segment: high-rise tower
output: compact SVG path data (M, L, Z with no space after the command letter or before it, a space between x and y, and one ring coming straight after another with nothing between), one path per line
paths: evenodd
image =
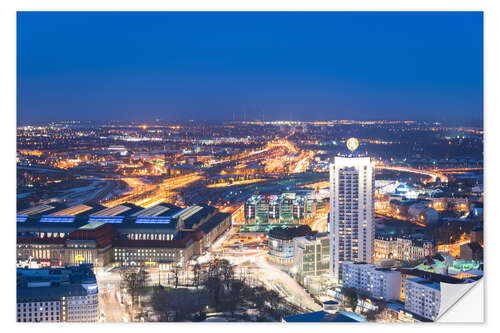
M374 167L369 157L360 157L355 152L359 144L356 138L352 138L347 141L347 147L351 152L345 156L335 156L333 164L330 164L330 224L329 228L330 236L330 272L336 279L341 279L341 266L343 261L361 261L369 263L373 263L375 230L374 225Z

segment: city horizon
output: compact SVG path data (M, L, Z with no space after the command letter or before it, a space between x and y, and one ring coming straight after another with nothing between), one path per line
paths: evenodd
M381 123L385 122L402 123L417 123L442 124L452 126L460 126L483 127L484 122L469 120L455 120L419 119L389 119L377 118L355 119L326 119L322 120L318 119L302 120L276 119L251 119L244 120L240 119L159 119L122 119L68 119L63 119L46 121L38 120L18 122L16 126L28 126L32 124L70 123L133 123L139 125L145 124L148 125L153 125L156 123L196 122L227 123L286 123L290 124L297 123L308 123L312 124L335 123Z

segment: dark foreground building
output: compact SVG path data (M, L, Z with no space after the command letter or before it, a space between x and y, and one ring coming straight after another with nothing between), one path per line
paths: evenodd
M63 268L25 269L17 268L17 322L97 322L99 317L98 294L98 286L91 265L82 265Z

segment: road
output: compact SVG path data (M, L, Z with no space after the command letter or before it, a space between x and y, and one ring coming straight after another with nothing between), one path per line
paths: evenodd
M439 178L441 182L445 182L444 183L448 182L448 177L441 173L436 171L421 169L412 168L408 167L392 166L376 165L375 169L390 170L395 171L412 173L424 175L430 177L431 177L434 182Z
M310 224L311 230L321 232L327 232L328 230L327 222L328 220L328 214L315 214L317 215L314 219Z
M314 152L310 151L308 153L304 152L300 157L304 156L303 158L298 161L294 169L293 168L293 173L300 173L305 172L310 161L314 156Z
M288 301L299 306L313 311L317 311L321 310L321 306L318 305L293 278L281 270L276 266L272 265L267 261L265 256L257 256L254 261L259 269L258 274L259 279L266 283L269 287L274 289L284 295Z
M117 205L127 202L136 204L141 203L161 202L169 199L174 195L171 191L182 188L203 178L198 171L187 175L183 175L166 179L161 184L153 185L140 185L133 191L117 199L103 203L102 204L107 207L111 207Z
M104 312L104 318L100 319L106 322L124 322L129 321L129 315L124 305L120 304L117 295L119 293L120 277L119 273L113 272L98 272L97 277L99 292L99 303L100 313Z
M214 255L226 259L235 266L235 271L239 270L243 267L251 267L252 275L269 288L274 290L281 294L289 302L301 307L316 311L322 309L291 276L281 270L279 266L269 263L267 259L268 256L266 247L262 248L262 243L256 243L253 239L244 241L241 248L237 246L224 244L233 244L231 238L240 239L239 234L230 232L225 241L217 244L209 251ZM244 244L254 244L251 247Z

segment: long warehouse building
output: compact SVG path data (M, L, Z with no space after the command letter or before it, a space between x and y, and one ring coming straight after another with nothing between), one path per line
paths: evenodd
M126 203L107 208L97 205L79 205L71 207L65 207L56 204L38 206L19 212L17 216L17 258L19 262L31 260L39 261L48 266L74 265L89 263L99 267L115 262L125 265L139 266L147 264L173 263L186 262L194 255L202 254L220 235L231 227L231 214L221 213L214 206L198 205L182 208L166 203L162 203L149 208L144 208Z

